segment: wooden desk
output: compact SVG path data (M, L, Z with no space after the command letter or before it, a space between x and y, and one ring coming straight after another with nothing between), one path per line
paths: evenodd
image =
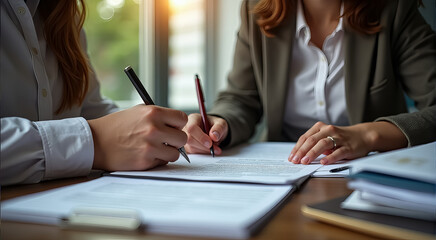
M374 237L351 231L309 219L303 216L300 210L301 205L315 203L350 194L352 192L346 186L346 180L342 178L312 178L302 185L300 190L292 194L290 199L259 233L255 235L252 239L308 239L313 240L320 239L324 240L331 239L348 239L358 240L363 239L374 239ZM30 224L11 222L2 222L0 239L6 240L13 239L43 239L47 240L54 239L72 240L93 239L122 239L126 240L135 239L194 239L191 237L187 237L183 238L174 236L157 235L138 233L124 233L92 232L72 230L66 230L53 226ZM50 181L38 184L8 187L2 188L1 193L2 200L10 199L15 197L77 183L87 181L97 176L91 176L87 177Z

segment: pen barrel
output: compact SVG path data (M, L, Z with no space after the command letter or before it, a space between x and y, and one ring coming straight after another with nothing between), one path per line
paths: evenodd
M153 101L149 95L145 88L137 76L133 69L129 66L125 68L124 71L142 99L146 105L155 105Z
M203 125L203 129L206 134L209 134L210 128L210 124L207 118L207 114L205 109L203 93L200 81L197 75L195 78L195 82L197 95L200 113L200 114L202 118Z
M210 128L210 124L207 118L207 115L205 110L204 105L201 107L200 108L200 112L202 119L203 125L203 129L206 134L209 134ZM202 113L203 112L205 113Z

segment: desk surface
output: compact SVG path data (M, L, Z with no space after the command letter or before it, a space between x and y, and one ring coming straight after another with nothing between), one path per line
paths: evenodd
M331 239L351 239L355 240L366 239L374 239L374 237L312 220L302 215L300 208L302 205L315 203L350 194L352 192L346 186L346 180L342 178L311 178L303 184L297 192L294 192L289 200L271 220L251 239L308 239L313 240L320 239L324 240ZM70 230L64 230L58 227L43 225L18 223L5 221L1 223L1 228L0 239L8 240L11 239L44 239L48 240L53 239L123 239L127 240L134 239L181 239L181 237L135 233L119 233L97 232ZM38 184L7 187L1 188L1 199L4 200L28 194L42 191L86 181L95 178L95 176L76 178L43 182ZM190 237L184 239L193 239Z

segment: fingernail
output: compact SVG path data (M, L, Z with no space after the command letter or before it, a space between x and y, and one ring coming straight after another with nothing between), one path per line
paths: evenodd
M204 144L205 147L209 148L210 146L209 141L205 141Z
M295 155L292 159L293 162L296 163L297 163L299 158L298 155Z
M307 164L309 160L308 156L304 156L306 157L303 157L301 161L303 164Z
M294 154L291 153L289 157L288 156L288 161L292 161L292 159L294 155Z
M218 141L220 140L220 136L218 132L214 131L212 133L216 138Z
M320 162L323 166L324 165L328 163L328 161L324 159L321 159Z

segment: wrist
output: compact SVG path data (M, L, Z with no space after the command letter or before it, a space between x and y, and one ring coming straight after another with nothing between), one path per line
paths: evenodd
M87 121L90 127L92 135L94 152L92 169L103 169L103 167L101 163L102 156L102 152L100 147L98 146L100 145L98 137L96 132L96 128L97 128L95 120L89 120Z
M388 151L405 147L407 147L407 140L405 136L401 130L395 125L389 122L385 121L380 121L378 122L365 123L364 134L365 143L370 147L371 151Z
M377 123L373 122L369 123L363 123L364 127L363 129L364 143L368 146L370 151L377 151L377 147L381 140L381 135L379 131L377 131Z

